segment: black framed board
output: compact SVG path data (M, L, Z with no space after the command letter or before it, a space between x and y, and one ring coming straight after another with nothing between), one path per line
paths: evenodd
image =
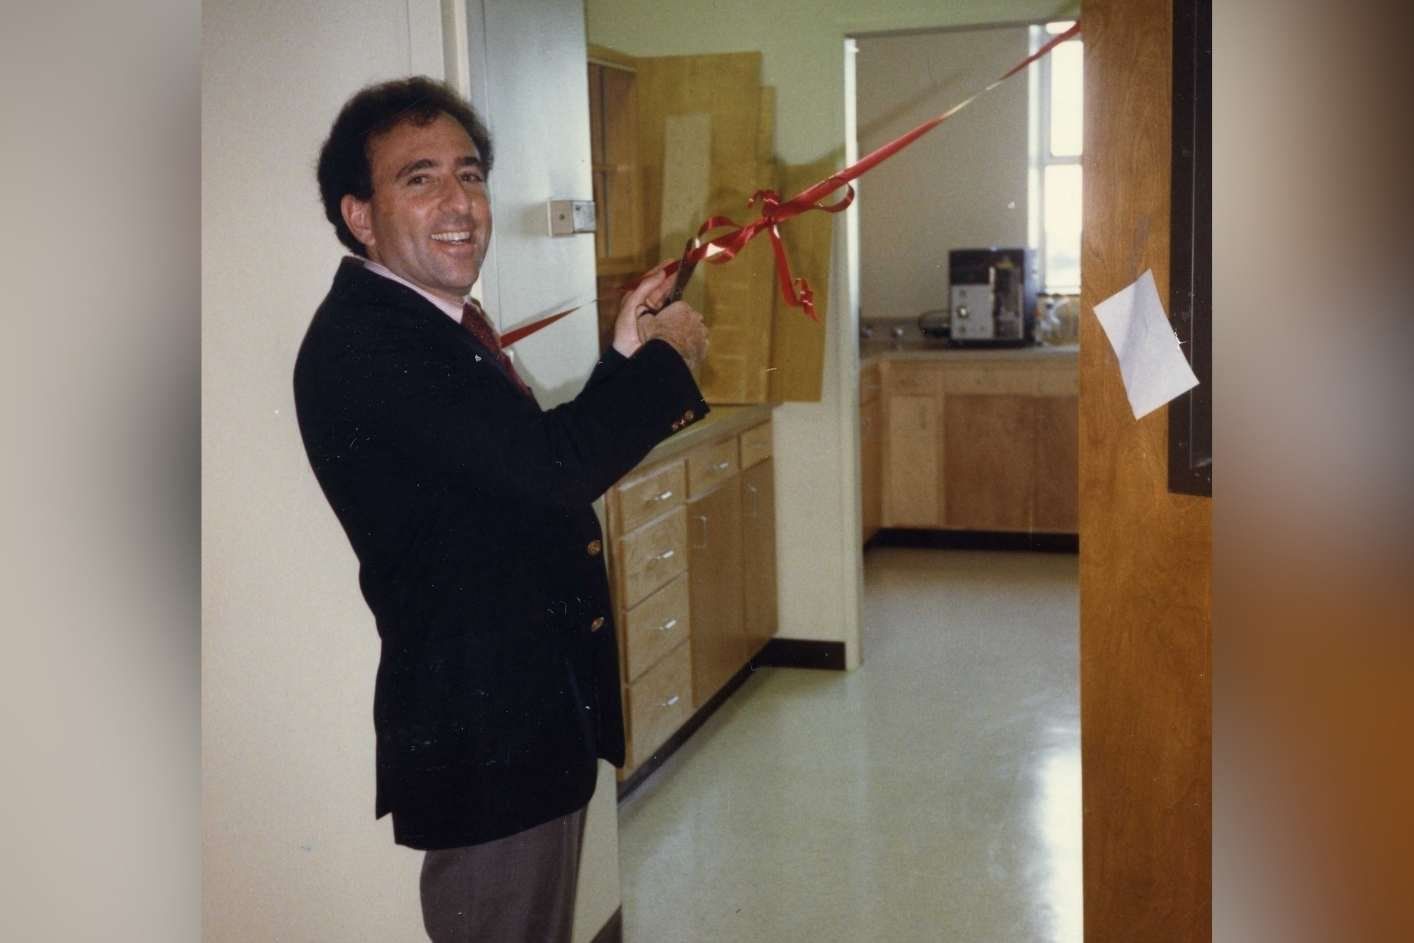
M1212 377L1211 96L1212 83L1211 0L1173 0L1172 206L1170 304L1171 320L1182 347L1200 383L1169 404L1169 491L1212 496Z

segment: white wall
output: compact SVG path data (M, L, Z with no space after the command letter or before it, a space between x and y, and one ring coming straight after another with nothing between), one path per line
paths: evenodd
M577 0L517 4L510 0L472 0L465 9L445 11L438 0L208 0L203 10L203 377L202 381L204 938L209 941L422 940L417 877L421 854L393 845L389 820L374 822L372 687L379 646L373 620L358 592L356 561L306 462L295 422L290 375L300 339L343 253L321 211L314 174L317 151L340 104L365 83L415 72L441 76L448 51L496 134L499 160L491 181L496 234L481 290L502 322L522 321L568 298L594 294L592 239L542 237L544 199L590 193L582 10ZM619 904L613 775L604 764L590 815L575 938L588 941ZM549 401L567 397L593 363L598 344L592 317L567 319L521 352L523 369ZM444 34L443 21L465 23L464 35Z
M867 175L860 185L860 318L913 320L924 311L948 306L948 251L955 248L1027 245L1028 87L1025 78L1018 75ZM980 90L1028 54L1028 30L1025 26L872 36L859 39L856 59L859 148L865 154Z
M884 31L1034 20L1061 15L1056 0L968 0L943 6L934 0L905 0L863 5L849 0L720 0L709 9L695 4L664 4L656 0L585 0L589 41L634 55L665 55L757 50L763 52L763 83L777 87L776 152L785 162L802 163L845 153L844 44L845 36ZM844 642L849 666L858 662L860 570L858 468L857 309L845 301L857 293L843 260L849 255L848 226L837 218L831 296L836 302L828 312L824 383L820 403L787 403L776 410L775 448L781 636ZM789 241L789 222L781 228Z

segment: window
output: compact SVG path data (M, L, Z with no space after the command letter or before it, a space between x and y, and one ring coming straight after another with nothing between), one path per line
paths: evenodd
M1083 46L1079 37L1061 44L1039 61L1031 87L1031 101L1030 240L1038 249L1039 276L1044 292L1079 293L1080 269L1082 203L1083 99ZM1074 22L1060 21L1030 28L1032 51L1072 26Z

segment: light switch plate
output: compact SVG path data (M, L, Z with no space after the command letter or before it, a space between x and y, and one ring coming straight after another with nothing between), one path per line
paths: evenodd
M554 236L596 231L596 209L593 200L549 200L548 210L550 234Z

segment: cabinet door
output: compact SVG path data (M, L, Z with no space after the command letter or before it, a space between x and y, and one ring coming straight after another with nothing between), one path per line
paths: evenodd
M1073 396L1041 396L1036 399L1036 468L1033 524L1035 530L1054 533L1078 533L1078 397Z
M861 454L861 520L862 540L868 541L881 526L882 516L882 428L883 417L882 401L877 397L861 406L860 430Z
M738 668L756 654L777 631L777 589L773 461L768 459L742 472L742 563L744 586L744 609L743 646L738 658Z
M1009 394L964 395L948 394L944 403L946 506L946 525L950 528L989 531L1028 531L1031 527L1031 506L1036 464L1034 397Z
M690 608L692 625L691 652L694 709L705 703L735 672L741 663L743 620L743 585L741 565L741 506L739 477L733 477L715 489L687 505L689 552Z
M936 527L940 524L939 507L939 405L936 395L888 395L887 400L888 421L887 432L887 474L884 504L885 525L907 527Z

